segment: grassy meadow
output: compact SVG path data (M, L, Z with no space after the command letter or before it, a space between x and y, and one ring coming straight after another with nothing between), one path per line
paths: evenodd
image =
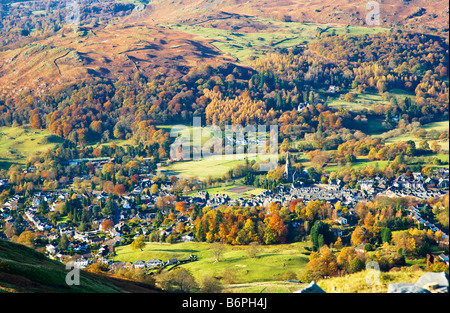
M365 156L358 156L356 162L354 162L350 164L340 166L335 163L330 163L325 166L324 170L327 172L334 172L339 170L343 168L352 168L356 170L360 169L364 167L369 166L383 168L387 165L388 165L390 161L369 161L367 157Z
M414 141L417 148L420 143L424 138L420 138L415 136L409 132L405 132L407 133L400 134L396 136L390 137L385 140L386 145L399 142L411 141L409 140ZM433 133L433 132L437 133L448 132L450 127L449 126L449 121L441 121L439 122L435 122L426 124L419 127L425 130L429 133ZM449 139L438 140L440 139L430 139L435 137L429 137L429 139L425 138L427 140L430 146L434 143L440 144L441 148L441 153L448 154L449 150ZM378 136L383 137L383 133Z
M355 101L351 102L347 101L340 97L335 97L330 99L327 103L329 107L337 109L341 108L356 112L361 111L365 109L370 110L372 106L381 105L386 105L390 103L390 101L385 99L383 96L377 93L370 92L362 93L358 93L356 89L352 89L347 91L356 95ZM415 96L403 90L398 89L394 89L389 91L390 95L399 99L403 99L407 97L413 102L415 101Z
M188 194L190 196L195 196L198 191L207 191L210 195L217 194L226 194L232 199L244 198L248 198L259 194L265 190L265 189L235 184L222 183L219 186L193 191ZM244 190L240 189L244 188Z
M26 162L28 157L34 155L53 149L58 144L65 140L52 134L47 130L36 130L28 126L18 127L5 127L0 127L0 169L7 169L12 165L24 165Z
M258 57L274 48L286 48L304 44L316 39L319 32L325 33L348 34L371 34L386 31L384 28L369 28L353 26L345 27L336 27L320 25L310 23L290 22L284 22L268 18L254 17L250 18L257 23L261 23L268 26L272 31L264 31L242 32L225 29L210 27L206 27L200 24L195 25L163 24L169 28L212 40L211 44L223 52L236 58L240 63L249 64L252 56Z
M198 261L179 265L179 267L188 268L198 282L204 276L213 275L221 280L226 272L231 272L234 279L230 282L223 282L224 292L231 293L290 293L304 288L309 284L303 283L287 282L281 277L288 269L299 277L308 263L309 253L306 248L309 247L309 243L301 242L287 244L260 246L260 251L255 259L249 258L246 251L248 246L227 246L220 262L215 262L213 254L210 250L211 244L194 242L170 244L151 243L147 242L143 251L131 249L130 245L117 247L114 261L129 261L134 262L138 260L159 259L165 261L171 258L185 258L192 254L198 256ZM317 284L328 293L386 293L390 283L415 283L424 272L423 270L410 267L405 267L398 271L380 272L378 278L371 273L364 271L340 277L335 277L318 281ZM372 278L368 284L367 277Z
M193 262L181 265L180 266L190 270L196 279L200 279L203 275L214 275L221 278L225 271L234 271L236 275L233 284L243 284L259 282L276 281L280 281L282 276L286 270L290 270L299 275L304 269L308 261L309 253L305 248L309 247L309 243L302 242L298 243L274 245L260 245L260 251L256 258L249 258L247 254L248 246L232 246L226 245L226 249L220 262L216 263L213 255L210 250L211 244L209 243L188 242L184 243L167 244L153 243L147 242L143 251L131 249L130 245L117 247L116 252L115 261L129 261L134 262L138 260L159 259L166 261L171 258L185 258L192 254L198 256L198 261Z
M254 160L258 162L266 160L266 157L255 156L254 154L234 154L229 156L215 155L207 157L203 157L199 160L181 161L173 162L160 168L160 170L169 172L173 175L178 175L185 178L194 177L201 179L205 179L209 177L219 177L225 174L229 171L233 169L236 165L245 163L245 158L248 157L249 161Z

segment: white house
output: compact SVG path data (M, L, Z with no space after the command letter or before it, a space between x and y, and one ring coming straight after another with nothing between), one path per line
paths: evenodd
M131 209L131 205L130 204L126 199L123 203L123 208L129 210L127 209Z
M194 238L193 234L191 233L189 234L183 235L181 239L182 239L183 242L189 242L193 240Z
M372 189L374 184L374 181L370 179L365 179L367 180L359 180L358 183L360 187L361 190L367 190L365 191Z
M138 187L134 188L132 192L135 194L141 194L143 192L143 188L141 187Z
M74 239L84 241L82 242L87 242L88 240L88 236L84 234L81 234L77 232L76 231L73 237Z
M330 85L327 91L329 93L336 93L337 91L337 87L334 85Z
M346 218L341 216L342 217L337 217L339 218L335 219L335 222L341 225L345 225L349 223L348 222Z
M144 261L140 260L136 261L134 264L134 268L145 268L146 263Z
M47 244L46 247L47 252L51 254L54 254L56 252L56 248L55 246L51 244Z
M173 265L178 263L178 259L176 258L174 259L170 259L166 262L166 266Z
M78 268L86 268L88 265L88 260L84 258L80 258L78 259L74 262L74 266Z
M163 266L163 264L162 260L158 259L151 259L146 262L146 266L150 268L156 267Z
M365 253L364 247L365 245L366 244L363 243L359 244L359 245L355 247L355 251L358 253Z

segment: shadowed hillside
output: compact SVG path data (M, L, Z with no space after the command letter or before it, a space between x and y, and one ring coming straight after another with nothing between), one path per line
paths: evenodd
M90 273L85 271L81 271L80 285L74 285L70 286L66 284L66 276L70 270L65 270L65 265L57 261L48 259L45 255L25 246L8 241L0 240L0 292L21 292L32 293L37 292L90 293L121 293L125 292L142 293L154 293L158 291L151 286L147 284L120 279L107 276Z

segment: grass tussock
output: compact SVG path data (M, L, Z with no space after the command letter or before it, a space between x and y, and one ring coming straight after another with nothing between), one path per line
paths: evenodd
M340 277L335 277L317 282L318 285L328 293L386 293L388 289L389 284L394 283L414 283L425 273L422 269L408 268L404 267L400 271L384 272L380 272L374 275L373 272L368 271L364 271Z

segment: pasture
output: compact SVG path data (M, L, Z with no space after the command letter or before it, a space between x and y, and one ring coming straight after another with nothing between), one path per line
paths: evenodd
M247 254L248 246L233 246L227 245L220 262L215 262L210 243L188 242L183 243L167 244L153 243L147 242L143 251L131 249L130 245L117 247L114 261L129 261L134 262L138 260L159 259L166 261L171 258L185 258L192 254L197 256L198 260L194 262L184 264L179 266L191 271L194 277L199 280L203 275L214 275L219 278L223 277L225 271L232 271L235 275L235 279L230 283L235 284L241 284L272 281L280 281L283 274L288 270L290 270L298 275L303 271L309 259L309 253L305 248L309 247L309 243L305 242L301 242L289 244L271 245L260 245L260 251L255 258L249 258Z
M207 191L211 197L214 194L226 194L232 199L244 198L248 198L259 194L265 190L261 188L256 188L249 186L238 185L236 184L221 183L219 186L208 188L203 189L191 192L190 192L189 196L195 196L198 191Z
M0 169L8 169L12 165L25 165L28 157L53 149L57 144L61 143L65 140L52 134L46 130L36 130L28 126L18 127L9 127L5 126L0 128Z
M177 175L184 178L195 177L201 179L205 179L209 177L219 177L225 174L237 165L246 163L245 158L248 157L248 161L255 160L257 163L268 159L269 155L265 156L261 156L253 154L234 154L232 155L215 155L204 157L200 160L180 161L173 162L168 165L162 166L160 170L169 172L173 175Z
M386 31L384 28L370 28L354 26L344 27L336 27L329 25L320 25L311 23L289 22L284 22L269 18L255 17L248 17L250 22L267 26L270 31L264 30L252 29L241 32L238 30L227 29L227 26L220 27L208 26L201 24L191 25L169 24L162 24L170 29L183 32L200 37L204 39L210 40L211 44L220 50L224 53L236 58L238 62L245 64L251 64L251 57L259 57L276 48L287 48L305 44L318 38L317 35L323 33L332 33L341 35L346 34L371 34Z

